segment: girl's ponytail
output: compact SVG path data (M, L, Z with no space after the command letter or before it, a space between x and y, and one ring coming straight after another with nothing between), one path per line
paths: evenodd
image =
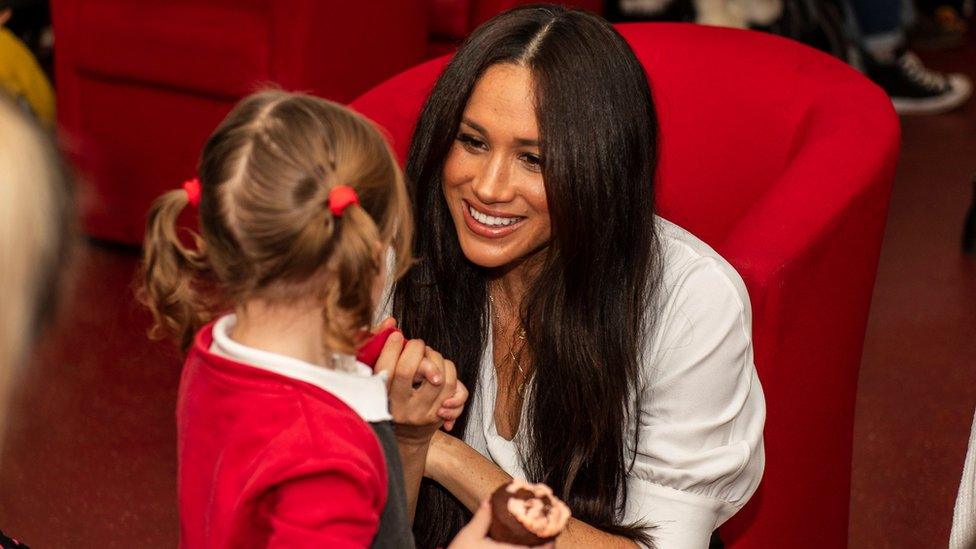
M177 228L177 219L189 202L188 192L179 188L165 193L156 200L149 211L143 254L142 284L139 293L140 300L153 314L153 322L148 335L153 339L173 339L184 349L188 348L196 330L210 319L206 300L201 289L203 273L209 270L203 241L198 235L193 235L195 250L184 245L179 236Z
M333 223L333 245L328 264L334 280L327 293L325 305L326 335L336 339L326 342L334 349L352 354L355 348L355 337L359 329L370 324L373 313L375 282L384 262L383 251L378 245L382 241L379 229L369 214L356 203L346 208L341 217L335 217Z

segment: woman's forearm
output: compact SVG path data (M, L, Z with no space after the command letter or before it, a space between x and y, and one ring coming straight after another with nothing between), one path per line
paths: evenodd
M472 512L499 486L509 481L512 477L488 459L462 441L438 431L433 438L425 475L444 487ZM576 519L571 519L565 531L558 539L557 546L564 549L598 547L633 549L637 545L627 538L609 534Z
M609 548L632 549L637 547L636 543L627 538L610 534L576 519L571 518L564 533L558 539L557 546L561 549L574 548L587 548L594 547Z
M425 464L429 446L408 443L398 440L398 448L402 464L408 516L411 525L414 519L420 484L424 474Z
M450 492L469 510L473 512L497 487L510 481L512 477L463 441L439 431L433 436L425 475L440 484Z

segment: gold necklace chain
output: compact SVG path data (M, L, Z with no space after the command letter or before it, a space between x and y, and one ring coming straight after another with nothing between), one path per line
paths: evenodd
M521 358L525 348L526 336L526 329L520 325L513 335L513 340L508 351L508 356L512 361L520 375L520 382L517 391L520 397L524 394L526 375L525 371L521 363ZM495 303L494 298L489 293L488 298L493 310ZM518 350L516 353L516 347Z

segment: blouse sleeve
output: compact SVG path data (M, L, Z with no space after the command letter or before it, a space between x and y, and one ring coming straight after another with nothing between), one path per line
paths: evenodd
M745 287L737 273L719 257L699 256L685 265L673 280L665 281L663 305L655 315L655 335L645 351L645 381L640 400L639 433L634 466L629 476L625 519L645 523L657 549L699 549L707 547L712 531L738 511L749 499L758 486L764 467L763 430L766 406L753 362L751 331L751 311Z

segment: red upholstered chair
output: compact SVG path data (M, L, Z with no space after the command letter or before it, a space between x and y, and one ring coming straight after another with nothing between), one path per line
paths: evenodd
M864 334L899 143L899 124L887 97L854 70L819 52L780 38L752 32L685 25L644 23L618 26L647 69L660 119L661 149L658 185L659 213L693 232L726 257L742 275L751 294L756 362L768 402L765 478L749 505L721 529L728 546L736 548L835 548L847 545L854 402ZM388 129L398 154L404 155L419 108L444 63L443 59L424 64L384 83L353 102L353 106Z
M427 44L426 0L372 0L356 2L338 0L52 0L53 16L57 39L56 74L60 129L93 193L84 203L84 227L94 236L128 242L141 242L145 213L154 197L192 175L204 140L238 99L267 82L289 89L305 90L343 103L386 78L425 59Z

